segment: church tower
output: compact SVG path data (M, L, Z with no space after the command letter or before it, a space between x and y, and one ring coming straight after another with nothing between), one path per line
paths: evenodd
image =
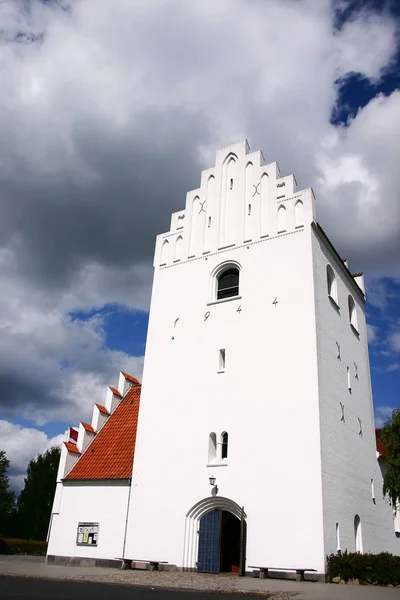
M316 221L314 198L311 188L297 191L294 175L281 176L276 162L266 164L261 151L250 153L246 140L218 150L214 166L202 172L199 188L187 193L185 209L172 214L170 230L156 237L153 287L124 556L149 561L165 561L180 568L211 572L239 570L253 567L312 568L319 573L325 572L325 556L339 548L399 551L387 507L383 500L371 498L371 487L381 476L377 463L364 307L364 287L362 274L352 275Z

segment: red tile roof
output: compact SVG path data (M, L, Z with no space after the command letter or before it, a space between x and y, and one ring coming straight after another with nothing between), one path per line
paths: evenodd
M122 397L122 395L119 391L119 390L112 386L109 386L109 388L113 393L114 394L118 396L118 397Z
M74 443L70 442L64 442L65 446L67 447L68 451L80 454L80 453L77 447Z
M85 422L81 422L85 430L91 433L96 433L91 425Z
M110 414L109 411L102 405L97 403L95 404L99 410L102 414L108 415Z
M375 429L376 443L376 448L379 454L386 457L388 456L388 450L381 440L381 429Z
M133 462L136 438L141 386L139 385L131 388L82 455L65 479L70 480L95 480L128 479L132 477Z
M140 385L140 382L134 377L124 372L122 372L123 376L128 380L137 385Z

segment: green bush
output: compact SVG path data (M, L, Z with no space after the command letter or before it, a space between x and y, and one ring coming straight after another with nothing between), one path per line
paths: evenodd
M13 554L28 555L45 556L47 551L47 542L33 540L17 539L13 539L0 539L0 554Z
M327 581L331 582L335 577L339 577L346 582L350 579L358 579L361 584L373 583L383 585L396 585L400 584L400 556L395 556L389 553L371 554L349 553L347 551L335 555L333 554L327 557L328 568L327 571Z

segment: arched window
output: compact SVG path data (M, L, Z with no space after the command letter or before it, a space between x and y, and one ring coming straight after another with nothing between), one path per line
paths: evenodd
M360 517L357 514L354 519L354 526L355 544L355 548L356 552L363 553L362 540L362 534Z
M327 274L327 284L328 296L334 301L337 306L338 304L337 287L335 275L331 266L329 265L328 265L326 270Z
M227 459L228 455L228 434L227 432L223 432L221 435L222 451L221 457L223 461L223 459Z
M215 463L216 459L217 446L216 439L216 435L213 431L209 436L209 444L208 459L208 463L211 464Z
M217 278L217 300L218 300L239 295L239 269L234 267L224 270Z
M350 323L357 332L358 330L357 314L354 299L349 295L348 299L349 317L349 321Z

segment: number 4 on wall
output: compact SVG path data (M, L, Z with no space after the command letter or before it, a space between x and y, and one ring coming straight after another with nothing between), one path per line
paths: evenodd
M242 308L240 304L236 312L238 312L240 314L242 312Z
M277 297L276 296L272 304L276 306L278 303Z

